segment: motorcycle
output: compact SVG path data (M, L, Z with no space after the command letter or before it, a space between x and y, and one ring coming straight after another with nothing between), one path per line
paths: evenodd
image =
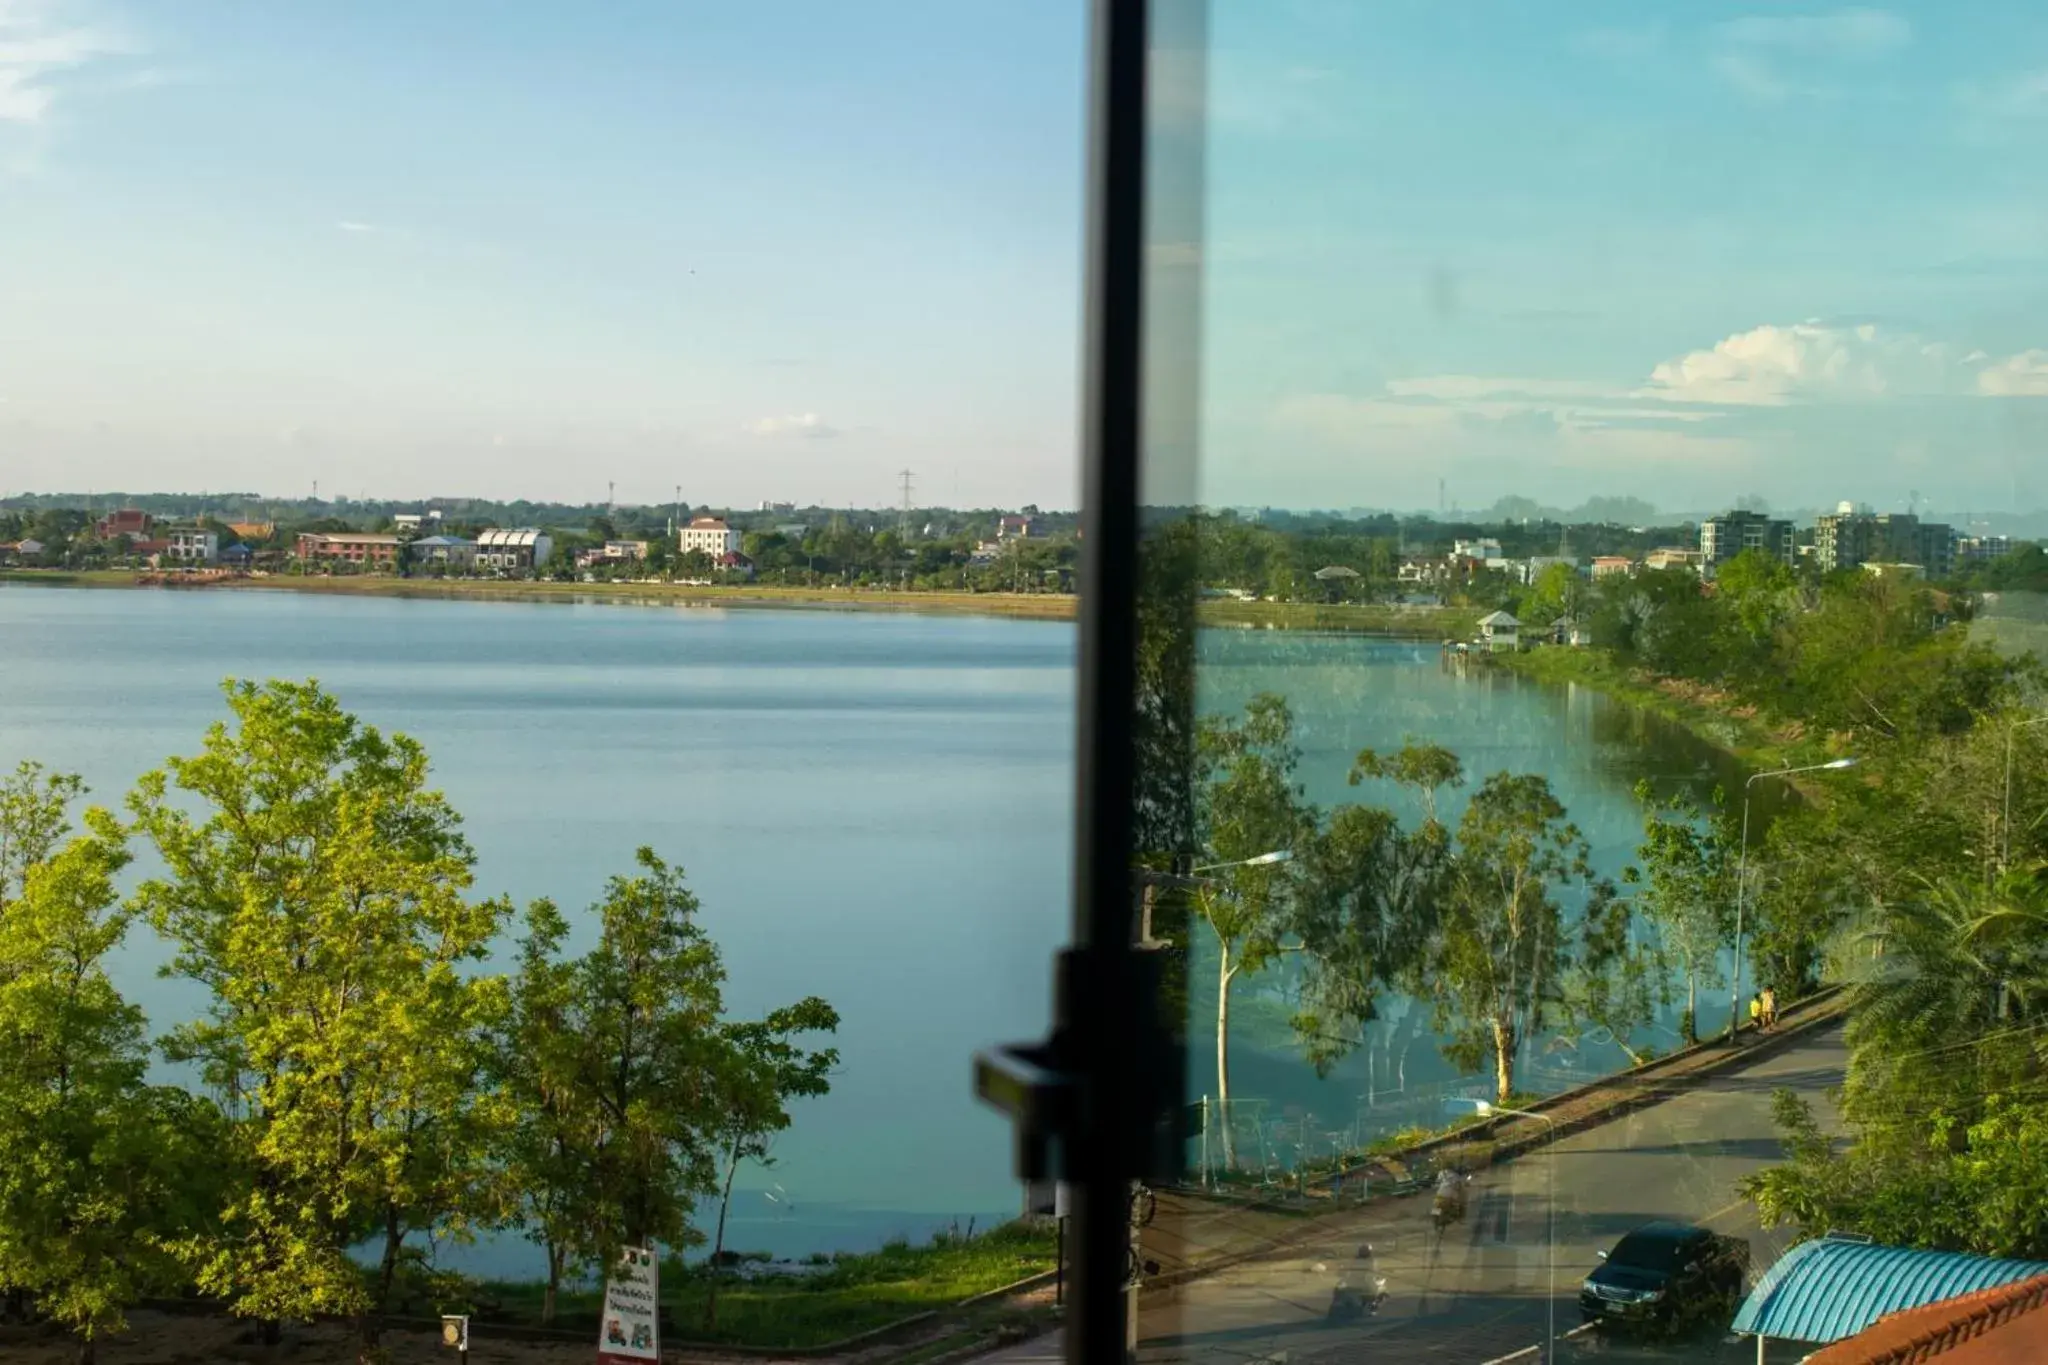
M1470 1181L1470 1176L1461 1176L1451 1189L1439 1188L1432 1202L1432 1226L1439 1235L1450 1225L1462 1220L1466 1211L1466 1186Z
M1353 1269L1340 1271L1326 1316L1331 1323L1344 1323L1376 1315L1388 1297L1386 1278L1377 1273L1373 1250L1369 1243L1358 1247Z

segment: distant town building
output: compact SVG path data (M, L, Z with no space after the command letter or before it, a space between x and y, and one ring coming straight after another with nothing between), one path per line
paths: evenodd
M775 514L792 514L795 510L795 504L788 502L761 501L758 511Z
M1039 535L1038 522L1034 516L1020 514L1000 516L997 528L997 537L999 541L1015 539L1028 539Z
M648 542L641 540L608 540L601 546L587 548L578 552L576 559L577 567L586 569L602 564L613 564L646 560L649 549Z
M302 533L297 537L296 556L306 562L343 562L359 565L389 567L396 563L400 547L400 538L391 534L346 532L342 533Z
M1516 617L1506 611L1496 611L1480 619L1478 623L1481 642L1489 652L1512 652L1519 648L1519 632L1522 625Z
M2014 546L2013 538L2006 536L1971 536L1959 537L1956 543L1956 556L1959 563L1982 563L2001 558L2011 553Z
M492 528L480 533L476 541L475 565L480 568L503 571L536 569L546 564L552 552L552 537L536 528Z
M1703 573L1707 564L1704 550L1693 550L1677 547L1662 547L1646 553L1643 562L1643 568L1651 570L1685 569Z
M242 543L268 541L275 533L275 524L267 521L240 521L227 523L229 529Z
M202 528L176 528L168 531L165 537L168 543L163 553L166 558L189 563L211 564L217 561L219 548L216 533Z
M1953 573L1956 560L1956 532L1946 523L1922 522L1916 515L1895 513L1874 514L1844 505L1837 513L1817 518L1815 530L1815 559L1823 572L1854 568L1866 563L1919 565L1930 578L1944 578Z
M1593 559L1590 573L1595 580L1616 576L1624 576L1632 574L1636 568L1635 560L1627 556L1600 556Z
M775 532L790 540L800 541L808 532L808 527L803 523L779 523L773 528Z
M415 563L438 565L459 569L474 567L477 551L476 543L462 537L447 535L432 535L413 540L407 548L408 555Z
M678 533L678 552L685 555L694 552L701 552L716 562L726 555L739 553L741 546L741 534L721 518L706 516L695 518Z
M1452 557L1475 560L1488 564L1503 559L1503 548L1501 542L1492 538L1453 540Z
M120 509L95 522L95 535L102 540L122 538L133 540L150 539L154 520L151 515L139 509Z
M1703 568L1709 575L1722 564L1747 551L1761 552L1789 566L1796 563L1798 548L1796 528L1791 521L1772 518L1758 511L1735 510L1704 520L1699 527L1699 553Z
M394 526L401 531L416 531L441 525L443 514L439 509L432 509L424 513L412 514L395 514L392 519Z
M252 565L255 553L247 544L238 541L220 549L218 558L218 562L225 567L245 569Z

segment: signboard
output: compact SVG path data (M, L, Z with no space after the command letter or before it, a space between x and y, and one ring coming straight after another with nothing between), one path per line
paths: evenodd
M652 1249L634 1249L625 1251L607 1282L597 1359L599 1365L632 1365L659 1360L658 1325L658 1266Z

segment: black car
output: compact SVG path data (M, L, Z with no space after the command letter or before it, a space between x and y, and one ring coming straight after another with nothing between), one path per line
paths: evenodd
M1652 1222L1630 1232L1602 1257L1604 1263L1583 1281L1578 1299L1584 1321L1672 1328L1731 1316L1742 1293L1748 1270L1749 1253L1747 1243L1688 1223Z

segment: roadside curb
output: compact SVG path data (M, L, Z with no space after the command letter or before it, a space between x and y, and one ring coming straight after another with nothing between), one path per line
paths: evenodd
M1397 1160L1484 1138L1495 1138L1486 1163L1498 1166L1559 1139L1667 1099L1693 1081L1773 1055L1791 1042L1839 1022L1847 1010L1841 986L1829 986L1786 1008L1801 1013L1768 1036L1732 1048L1724 1041L1708 1042L1554 1096L1530 1108L1535 1115L1606 1088L1615 1090L1611 1101L1565 1119L1540 1122L1506 1114L1392 1155ZM1288 1251L1327 1232L1333 1223L1397 1196L1380 1195L1354 1205L1310 1215L1300 1225L1262 1243L1165 1272L1146 1281L1141 1294L1164 1293L1232 1267ZM1682 1059L1695 1059L1695 1065L1668 1078L1657 1075ZM1530 1132L1502 1139L1493 1135L1525 1126Z

